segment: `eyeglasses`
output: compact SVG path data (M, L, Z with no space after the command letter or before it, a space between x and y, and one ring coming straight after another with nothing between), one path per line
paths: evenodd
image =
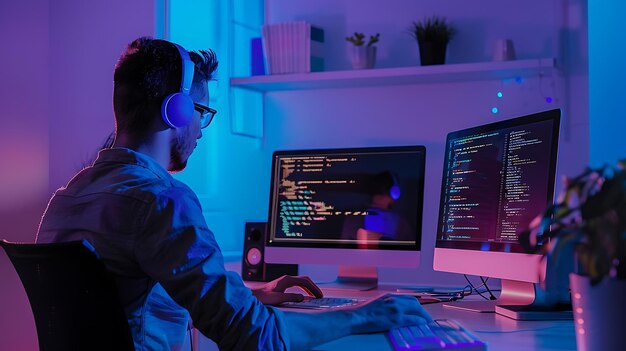
M194 103L194 109L200 113L201 115L200 126L201 124L201 129L206 128L211 122L213 118L217 112L216 110L206 106L196 103Z

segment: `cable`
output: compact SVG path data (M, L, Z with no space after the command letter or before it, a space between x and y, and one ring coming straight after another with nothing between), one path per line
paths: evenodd
M480 276L480 280L481 280L483 284L490 296L489 299L492 300L496 300L497 298L495 297L490 289L486 283L486 279L485 281L484 277Z
M456 301L462 299L467 295L470 295L472 291L470 286L466 285L463 289L458 291L444 292L433 291L431 292L425 293L425 295L442 300L439 302L443 302Z
M491 292L491 291L486 284L488 277L485 281L482 276L481 279L483 283L477 287L474 286L465 273L464 277L473 291L474 291L485 300L495 300L496 298ZM490 298L483 295L481 291L477 289L483 286L485 286L487 290L490 294Z
M486 300L490 300L482 294L478 289L479 288L483 286L483 285L476 287L473 285L466 274L463 274L464 277L468 283L470 287L471 291L474 291L484 299Z

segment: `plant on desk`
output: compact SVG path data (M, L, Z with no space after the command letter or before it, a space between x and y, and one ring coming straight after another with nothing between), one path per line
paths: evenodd
M351 61L354 69L374 68L376 57L376 47L374 44L379 41L380 33L370 36L370 37L366 44L364 39L366 35L363 33L355 32L353 36L344 38L349 42L353 44L351 47Z
M563 260L571 260L574 256L577 272L569 274L578 350L619 350L626 344L626 334L617 330L626 323L626 160L622 160L614 167L607 166L597 169L588 168L579 176L565 180L564 189L557 202L549 207L531 225L530 229L520 235L522 244L531 252L541 252L550 260L557 263Z

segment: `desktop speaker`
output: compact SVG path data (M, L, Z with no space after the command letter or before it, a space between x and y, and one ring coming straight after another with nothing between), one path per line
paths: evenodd
M284 275L297 275L298 271L298 266L294 264L269 264L265 263L264 251L266 230L267 225L263 222L247 222L245 225L243 254L242 261L242 279L250 281L270 281Z

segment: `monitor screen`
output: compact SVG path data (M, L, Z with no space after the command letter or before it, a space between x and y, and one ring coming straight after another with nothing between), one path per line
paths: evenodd
M503 279L502 284L502 294L513 296L512 287L526 289L532 292L533 286L513 282L535 283L541 281L542 267L541 255L527 254L517 240L520 232L528 228L530 222L546 208L553 200L560 115L560 110L556 109L539 113L449 133L446 142L437 234L433 264L435 270L499 278Z
M288 263L366 264L374 266L407 266L407 261L403 264L396 262L392 255L398 252L419 252L421 244L422 210L424 180L425 150L423 146L277 151L273 156L267 240L267 257L269 262ZM384 252L391 256L387 259L374 255ZM417 266L417 260L410 260L410 266Z
M559 115L551 112L450 133L447 138L442 186L438 232L436 247L485 251L524 252L518 241L518 236L529 224L553 199L558 131L558 121L554 117Z

